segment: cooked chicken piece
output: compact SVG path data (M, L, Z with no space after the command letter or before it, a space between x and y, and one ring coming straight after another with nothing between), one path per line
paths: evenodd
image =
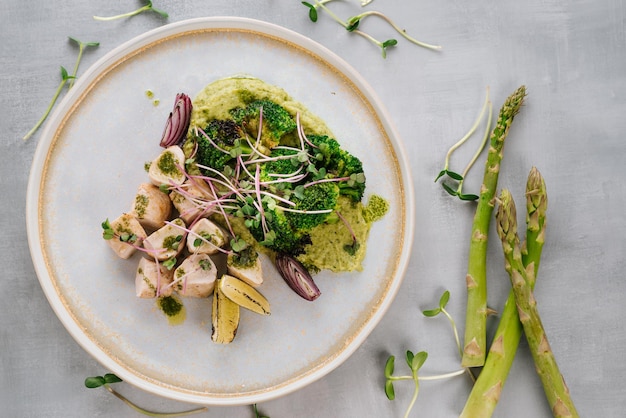
M209 296L213 293L217 274L217 268L213 262L207 254L192 254L184 260L178 268L174 272L174 278L176 282L174 286L181 296L205 298Z
M190 252L195 253L214 254L218 252L220 247L223 247L226 243L226 235L220 227L211 221L205 218L203 218L191 227L191 233L187 241L187 247Z
M183 184L180 191L178 190L173 190L169 196L178 212L180 217L188 224L192 223L195 219L201 216L207 216L211 213L211 209L206 211L199 204L193 201L193 199L198 199L204 201L209 201L214 199L214 196L205 181L198 179L193 181L188 181Z
M184 153L179 146L172 146L165 149L156 159L151 162L148 172L149 177L151 182L158 187L162 185L169 185L172 183L179 185L185 181L186 176L182 170L184 169L185 157Z
M136 250L136 245L141 246L141 241L145 239L147 235L144 229L136 218L132 215L128 213L125 213L116 219L110 222L111 229L114 231L115 235L113 238L106 240L109 245L118 256L124 259L128 259Z
M229 274L245 282L254 287L260 286L263 282L263 277L261 261L257 253L253 260L247 259L245 261L233 254L229 254L227 258L227 270Z
M185 246L185 233L184 229L186 226L182 219L177 218L154 232L144 240L144 247L148 250L150 250L150 255L160 261L163 261L178 255Z
M139 187L130 213L136 217L144 228L151 230L157 229L163 226L165 222L170 215L172 206L171 200L167 194L163 192L156 186L150 183L142 183Z
M135 279L136 295L140 298L153 298L157 296L157 288L160 288L159 296L170 296L174 290L169 286L173 280L173 271L168 269L159 263L157 273L157 263L142 256L138 266Z

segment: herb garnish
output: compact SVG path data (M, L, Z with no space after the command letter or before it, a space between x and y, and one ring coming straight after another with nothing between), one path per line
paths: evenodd
M255 418L270 418L269 416L263 415L262 414L258 412L257 405L258 404L253 404L252 407L255 414Z
M393 382L401 380L414 380L414 389L412 398L404 416L406 418L408 417L417 399L419 391L419 381L436 380L459 376L468 370L462 369L452 372L444 374L432 376L419 376L418 372L426 360L428 356L427 352L423 351L414 354L412 351L406 351L406 360L407 364L411 370L411 375L405 375L397 376L393 375L395 364L395 358L393 355L388 358L384 368L385 382L385 394L389 400L395 400L395 392ZM459 353L462 357L462 351L456 327L455 322L451 316L444 308L449 300L450 292L446 290L439 299L439 305L437 308L423 311L423 314L428 317L436 317L439 313L443 313L448 319L452 326Z
M475 194L465 194L462 190L464 180L467 174L476 161L486 145L489 135L489 131L491 127L492 115L492 104L489 98L489 87L487 91L484 104L478 117L468 132L456 143L448 150L445 158L444 167L435 179L436 182L443 177L446 176L456 182L456 189L445 182L440 183L445 191L452 196L457 196L460 200L469 201L477 200L479 196ZM467 141L474 133L484 118L487 111L487 120L483 137L481 142L475 153L461 174L460 174L449 169L450 159L453 152Z
M111 384L122 382L120 378L114 374L109 373L102 376L87 377L84 383L86 387L91 389L96 388L103 387L135 411L147 416L156 417L177 417L186 416L207 411L206 407L199 408L180 412L170 413L160 413L147 410L135 404L111 387Z
M146 11L151 11L155 12L161 16L159 17L165 18L169 17L168 13L162 10L153 7L152 1L146 1L148 3L138 9L130 12L108 17L94 16L92 17L96 20L103 21L109 21L124 18L131 17L139 14Z
M344 21L340 18L325 5L334 0L314 0L314 3L304 1L300 2L309 9L309 19L313 22L317 22L318 18L318 8L321 9L349 32L357 34L363 37L381 49L382 57L386 59L387 48L395 46L399 43L396 39L392 38L384 41L380 41L365 32L358 29L362 21L369 16L375 16L381 18L386 22L398 33L410 42L422 47L433 50L439 50L443 48L438 45L434 45L422 42L408 35L405 30L401 29L395 22L383 13L376 11L367 11L351 17ZM372 2L365 0L360 2L363 7Z
M59 97L66 83L70 82L69 87L70 89L73 85L74 81L77 77L77 73L80 62L82 58L83 52L86 47L95 47L99 46L99 42L82 42L72 37L67 37L73 42L77 43L79 47L79 51L73 72L71 76L63 66L60 67L61 75L61 80L53 97L43 115L35 125L23 138L23 140L29 139L41 126L51 111Z
M73 37L68 37L71 41L77 44L79 48L79 50L75 64L72 74L72 77L69 84L68 89L71 89L77 77L77 73L82 57L85 48L92 47L98 47L100 42L83 42Z

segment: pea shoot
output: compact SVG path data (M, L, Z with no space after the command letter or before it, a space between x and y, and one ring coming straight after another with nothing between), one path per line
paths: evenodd
M68 37L70 41L77 43L79 46L79 51L72 75L62 66L60 68L61 80L57 88L49 105L43 115L28 133L23 137L23 141L27 140L39 129L50 113L66 84L69 82L69 88L71 88L74 82L77 77L77 73L80 61L81 61L84 49L88 47L95 47L99 46L99 42L89 42L85 43L80 41L73 37Z
M156 13L161 17L165 19L169 17L168 13L162 10L158 9L153 6L152 1L148 1L145 5L133 11L126 13L105 17L97 16L93 16L94 20L103 21L110 21L125 18L131 17L147 11L152 11Z
M269 418L271 417L262 414L258 411L257 404L253 404L252 406L254 414L255 414L255 418Z
M377 39L365 32L359 30L359 26L364 19L369 16L375 16L381 18L393 28L399 34L413 44L432 50L439 50L443 48L438 45L434 45L422 42L410 36L391 19L383 13L376 11L367 11L344 20L340 18L331 10L325 5L334 0L314 0L313 4L302 0L302 4L309 9L309 19L313 22L317 22L319 16L318 9L324 10L324 12L348 31L363 37L381 49L382 57L386 58L388 48L396 46L399 42L393 38L382 41ZM373 0L362 0L361 5L363 8Z
M61 76L61 80L53 97L48 107L43 115L35 125L23 138L23 140L27 140L38 130L45 120L51 111L53 107L61 93L65 84L74 76L69 75L66 69L62 65L60 68Z
M100 42L83 42L73 37L68 37L70 41L71 41L77 44L79 48L79 50L75 64L72 74L72 77L69 84L68 89L72 88L77 76L77 73L82 56L85 49L89 47L98 47Z
M452 196L455 196L464 201L475 201L480 197L475 194L465 194L462 189L464 180L469 171L476 161L485 147L489 136L489 132L491 127L493 110L491 102L489 98L489 88L488 88L483 106L479 115L470 129L459 141L449 148L444 161L444 167L439 173L435 179L435 183L445 176L449 179L456 183L456 188L443 181L441 184L445 191ZM451 155L473 135L484 118L487 112L487 120L483 137L480 144L475 153L461 174L449 169Z
M153 412L145 409L137 405L112 388L112 384L123 382L120 378L114 374L108 373L102 376L87 377L84 383L86 387L91 389L103 387L135 411L144 415L154 417L177 417L186 416L207 411L207 407L203 407L180 412L168 413Z
M388 399L393 401L395 398L395 392L393 382L399 380L413 380L415 385L413 395L404 417L408 417L417 399L419 391L419 379L418 372L428 357L428 355L424 350L415 354L409 350L406 353L406 361L411 371L411 376L395 376L393 375L395 364L395 357L391 355L388 359L385 366L385 376L386 380L385 385L385 392Z
M450 292L446 290L440 298L438 307L434 309L429 310L425 310L422 312L424 316L429 317L434 317L442 313L448 320L452 327L457 347L461 356L462 356L462 349L456 325L454 320L445 308L449 300L450 296Z
M423 351L415 353L409 350L406 353L406 363L411 371L411 375L394 375L395 363L395 357L392 355L387 359L384 370L385 382L384 390L386 395L389 400L395 400L395 395L394 382L402 380L413 380L414 384L414 391L404 417L407 418L415 404L419 393L419 381L436 380L454 377L458 376L466 372L466 369L461 369L448 373L431 376L420 376L418 372L428 358L427 352ZM460 356L462 352L455 323L452 317L445 309L450 297L450 293L446 290L439 299L439 304L437 308L429 310L424 310L423 314L428 317L434 317L441 313L447 317L452 325Z

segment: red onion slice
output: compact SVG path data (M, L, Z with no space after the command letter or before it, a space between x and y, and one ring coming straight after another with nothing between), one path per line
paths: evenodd
M192 106L191 99L185 93L177 93L173 110L170 113L164 129L160 145L165 148L175 145L178 145L184 138L189 128L191 116Z
M321 294L321 292L314 282L312 277L308 271L297 259L285 254L277 254L275 264L277 269L285 281L294 292L303 298L309 301L312 301L318 298Z

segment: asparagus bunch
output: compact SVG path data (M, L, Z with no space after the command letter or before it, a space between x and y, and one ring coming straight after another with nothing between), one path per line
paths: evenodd
M514 293L512 289L504 306L494 338L483 368L473 387L469 397L461 414L461 418L484 418L491 417L499 399L503 387L513 362L522 333L522 327L517 310ZM533 166L528 176L526 187L526 240L522 248L522 262L525 268L533 268L533 274L528 277L530 288L534 288L544 242L546 224L547 196L545 182L539 171Z
M521 248L517 232L516 208L510 192L505 189L501 193L499 206L496 215L496 222L498 234L501 240L505 259L505 267L510 277L519 316L538 373L541 379L547 399L555 417L579 417L573 403L563 377L560 372L540 318L532 288L535 278L535 269L533 260L524 268ZM535 222L532 215L531 222Z
M462 367L475 367L484 365L486 353L486 328L487 306L486 264L487 242L490 223L494 208L494 203L504 143L515 115L518 113L526 95L525 86L521 86L507 98L500 111L498 119L490 138L490 145L486 163L483 181L473 223L469 252L468 270L466 280L468 294L464 346L462 362Z

